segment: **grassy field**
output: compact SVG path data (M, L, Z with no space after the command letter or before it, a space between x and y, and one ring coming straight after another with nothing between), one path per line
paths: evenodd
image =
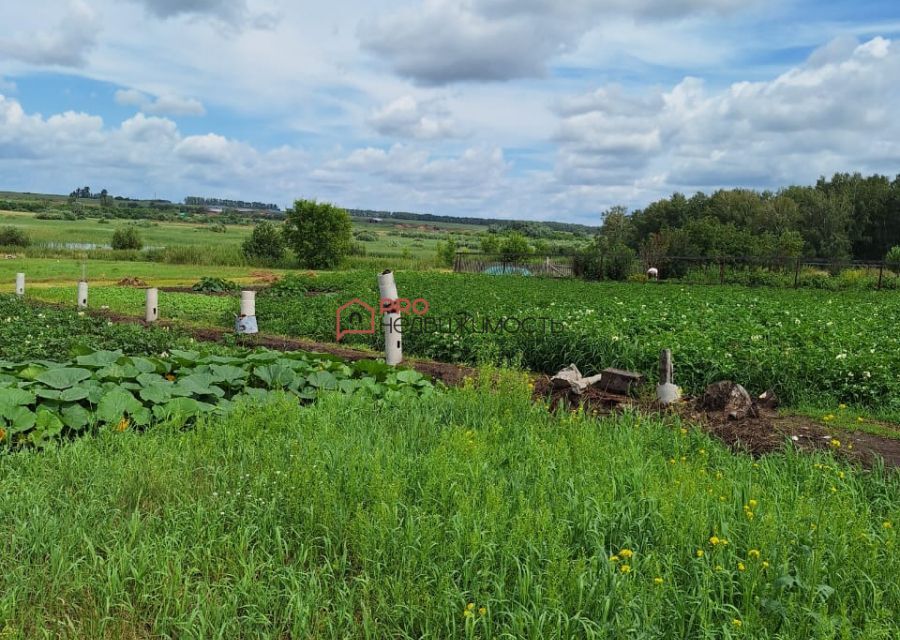
M219 277L240 281L251 282L256 278L250 274L267 272L284 274L285 270L201 265L179 265L153 262L110 260L81 260L73 258L18 258L14 260L0 260L0 291L10 292L14 289L15 273L26 272L27 285L60 287L63 283L74 291L75 283L82 277L82 264L84 264L89 283L113 283L125 277L135 277L143 279L157 286L192 284L204 276Z
M477 244L478 235L486 231L484 227L449 223L417 224L410 221L392 221L373 224L354 217L352 230L367 240L359 241L368 254L384 257L433 258L438 243L451 237L462 243L467 242ZM119 219L101 223L96 217L79 220L44 220L36 218L34 213L0 211L0 226L15 226L25 230L35 244L44 247L82 249L81 245L108 246L116 229L133 223ZM142 220L136 222L145 247L176 247L237 248L253 229L251 225L225 225L226 232L214 231L215 226L196 222L159 222Z
M896 638L900 592L896 526L900 527L900 486L896 473L860 472L826 456L774 455L759 461L734 455L701 433L633 415L600 421L583 414L554 416L529 401L529 391L517 376L507 376L497 392L479 384L385 411L367 402L328 397L304 409L288 398L242 408L228 418L211 420L188 432L158 428L143 434L110 431L46 453L0 456L0 536L15 543L0 547L0 626L4 638L212 638L457 638L596 638L620 636L656 638Z

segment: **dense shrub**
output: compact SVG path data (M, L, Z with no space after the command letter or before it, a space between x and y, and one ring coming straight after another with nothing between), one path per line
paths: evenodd
M143 245L140 235L135 227L131 226L117 228L112 237L111 248L118 250L140 250Z
M12 226L0 227L0 246L5 246L28 247L31 243L31 239L24 229Z

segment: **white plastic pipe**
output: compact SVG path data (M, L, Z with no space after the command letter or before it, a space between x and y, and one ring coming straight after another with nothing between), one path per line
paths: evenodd
M383 322L385 342L385 360L388 365L393 366L400 364L402 360L402 320L399 312L383 313ZM396 301L398 296L396 285L392 271L388 270L378 275L379 288L381 301Z
M88 302L88 283L85 281L81 281L78 283L77 296L77 304L78 308L82 309L87 308Z
M16 273L15 290L17 296L23 296L25 292L25 273Z
M146 291L146 302L145 319L147 323L155 322L159 319L158 302L158 288L148 288Z
M241 291L240 315L245 316L255 316L255 291L249 290Z
M235 327L236 334L254 334L258 332L257 320L255 314L255 291L246 290L241 292L240 309L240 315L236 318Z

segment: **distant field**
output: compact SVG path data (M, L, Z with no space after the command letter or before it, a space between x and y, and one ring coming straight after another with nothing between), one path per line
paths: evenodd
M484 227L448 223L423 225L405 221L386 221L379 224L353 218L353 233L366 232L375 236L373 241L359 241L369 255L421 258L434 256L438 243L452 237L461 242L468 240L477 244L478 234L486 231ZM0 226L15 226L25 229L35 244L77 249L85 243L107 248L116 229L133 223L122 218L103 223L94 218L79 220L44 220L36 218L35 214L0 210ZM237 247L252 231L251 225L227 225L224 233L213 231L213 226L194 222L160 222L140 220L136 222L145 247L211 246L222 247Z
M262 269L254 267L237 267L182 265L148 262L134 262L107 260L87 260L86 265L86 274L90 282L114 282L125 277L138 277L153 285L160 286L195 283L202 276L220 277L240 281L253 281L252 273L261 271L282 273L286 271L277 269ZM16 272L25 272L28 286L74 284L82 275L82 261L74 259L54 259L27 258L12 260L0 260L0 291L12 291Z

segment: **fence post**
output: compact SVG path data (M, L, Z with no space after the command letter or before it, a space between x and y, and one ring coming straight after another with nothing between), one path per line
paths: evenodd
M258 333L258 327L255 312L255 291L251 290L241 291L240 308L240 315L236 318L235 327L236 334L253 334Z
M720 257L719 260L719 285L724 284L724 259Z
M881 262L879 266L879 275L878 279L877 290L881 290L882 286L883 278L884 266L885 266L884 262Z
M158 311L158 288L146 288L146 299L145 320L148 324L157 321L159 316Z
M383 320L385 347L385 360L388 365L393 366L400 364L402 360L402 320L397 305L398 294L393 272L387 269L378 276L378 281L380 296L379 310L383 315ZM387 310L385 307L386 303L390 303Z
M801 266L801 258L797 256L795 263L794 285L794 289L799 287L799 278Z
M16 273L15 292L17 296L24 296L25 290L25 273Z

